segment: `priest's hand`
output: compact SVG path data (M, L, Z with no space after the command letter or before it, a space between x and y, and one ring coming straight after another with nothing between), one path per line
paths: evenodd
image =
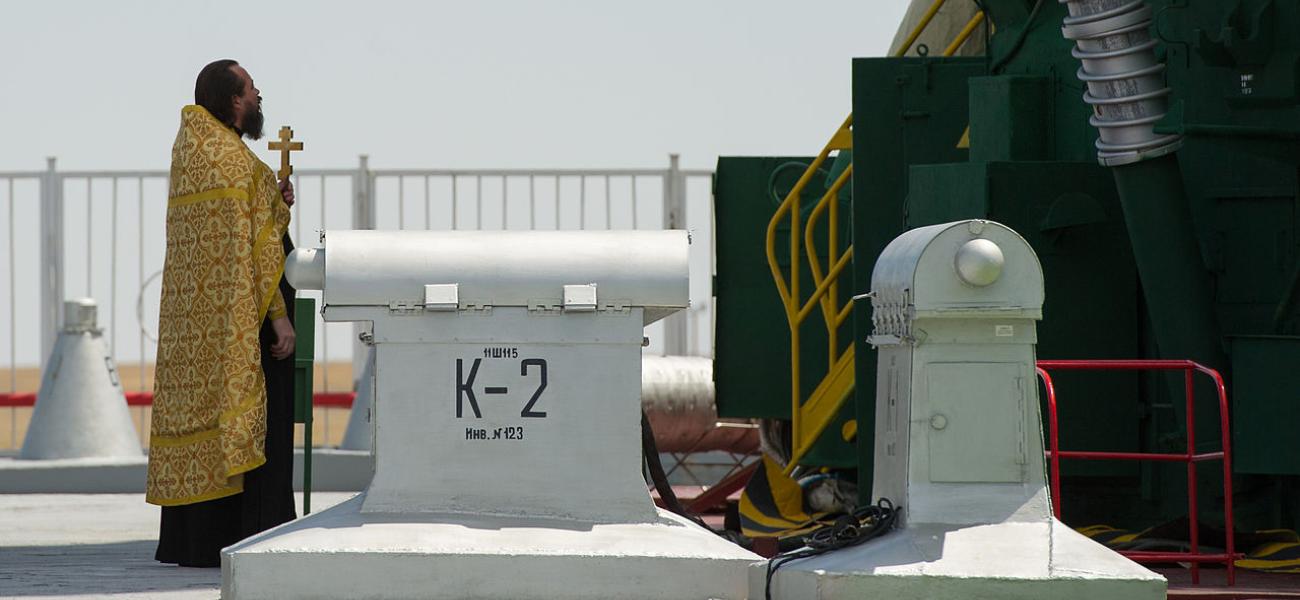
M282 360L290 357L293 353L295 348L296 334L293 326L288 317L280 317L272 321L272 326L276 339L271 348L272 357L278 360Z
M294 189L291 181L287 177L279 182L279 189L282 196L283 200L287 206L292 207L295 201Z

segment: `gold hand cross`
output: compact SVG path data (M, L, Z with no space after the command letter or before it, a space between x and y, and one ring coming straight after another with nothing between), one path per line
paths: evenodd
M288 126L282 126L279 131L279 141L270 142L268 145L268 150L279 151L281 155L281 165L277 175L278 179L283 180L293 173L293 168L290 163L290 151L301 151L303 148L303 143L299 141L292 141L293 133L292 129Z

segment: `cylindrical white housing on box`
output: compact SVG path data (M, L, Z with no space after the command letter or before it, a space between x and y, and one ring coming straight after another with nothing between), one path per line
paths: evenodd
M648 231L358 231L327 231L324 248L296 250L289 260L290 283L301 289L324 289L324 306L328 318L331 307L387 307L393 304L425 305L427 285L457 285L459 308L515 306L542 309L564 306L564 285L595 284L598 307L643 307L646 325L689 306L688 268L689 248L687 232L680 230Z

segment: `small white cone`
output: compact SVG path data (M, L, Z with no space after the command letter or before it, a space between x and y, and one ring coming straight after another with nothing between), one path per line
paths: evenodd
M375 349L370 346L364 368L356 385L356 394L340 449L346 450L371 451L373 447L373 426L371 422L370 415L375 389Z
M140 457L142 451L113 359L109 355L100 329L96 328L96 303L92 298L64 302L64 324L45 369L34 410L19 459L58 459L104 457Z

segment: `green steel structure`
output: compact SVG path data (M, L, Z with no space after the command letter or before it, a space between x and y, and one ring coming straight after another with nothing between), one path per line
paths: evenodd
M876 256L891 239L909 228L968 218L986 218L1006 224L1024 235L1042 259L1048 289L1038 351L1040 359L1190 358L1219 370L1227 377L1232 415L1237 516L1241 529L1300 525L1300 176L1300 0L980 0L992 28L986 57L863 58L852 60L852 150L826 164L804 191L805 214L849 160L853 168L851 192L840 195L844 239L853 243L853 263L839 285L844 299L867 292ZM719 160L715 185L717 220L717 338L715 374L719 412L726 417L791 418L789 328L765 261L763 233L776 208L812 158L723 158ZM1061 372L1056 377L1064 449L1181 453L1187 441L1181 383L1155 374ZM1065 462L1065 513L1072 524L1148 525L1186 513L1185 470L1181 463ZM875 353L865 341L871 326L870 303L859 298L841 338L855 343L856 379L852 396L800 464L830 467L861 482L870 482L875 385ZM806 399L827 372L826 328L818 317L801 325L800 382ZM1108 99L1105 72L1114 56L1152 60L1133 90ZM1206 389L1197 388L1197 448L1212 450L1218 445L1217 399ZM1221 491L1208 466L1202 479L1202 512L1212 521ZM1142 142L1126 145L1127 126L1147 114ZM1126 19L1128 29L1098 34L1098 24ZM803 298L814 287L801 266ZM856 437L841 425L856 419ZM862 484L859 496L870 499L869 483Z

